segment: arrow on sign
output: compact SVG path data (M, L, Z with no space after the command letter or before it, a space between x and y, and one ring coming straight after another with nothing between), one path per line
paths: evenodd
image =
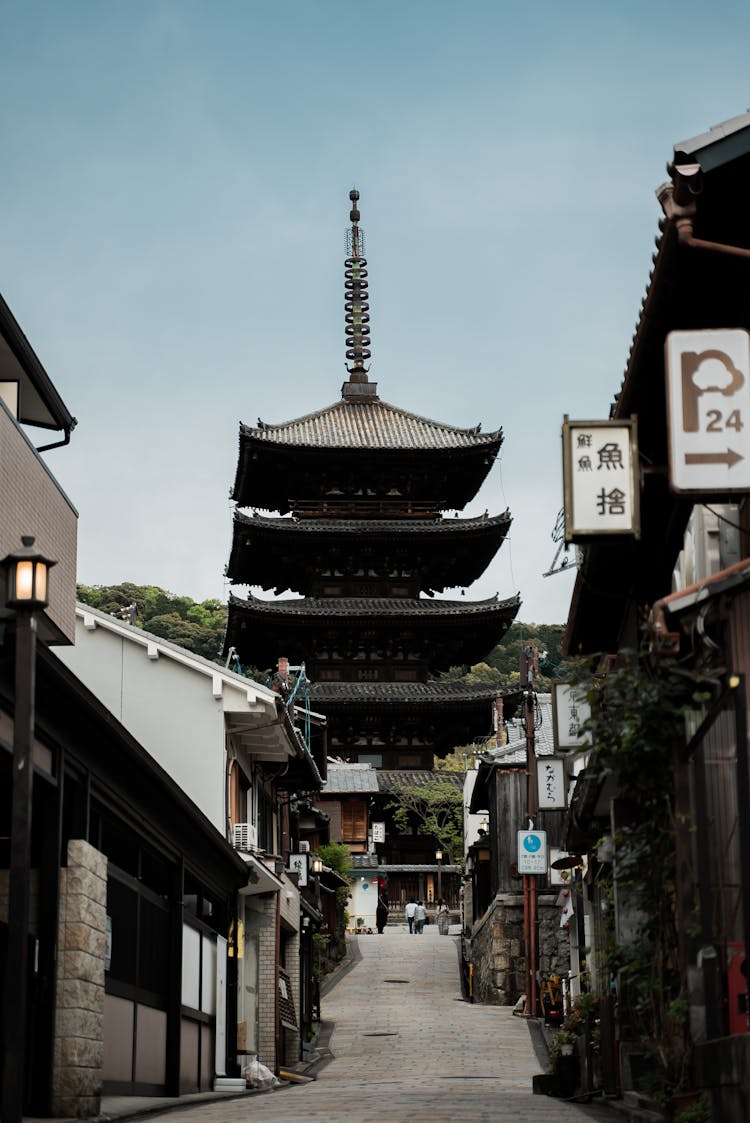
M745 457L728 448L726 452L714 453L685 453L685 465L710 464L725 464L729 469L735 465Z

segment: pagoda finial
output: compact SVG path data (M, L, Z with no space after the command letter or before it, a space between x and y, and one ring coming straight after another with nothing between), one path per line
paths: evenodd
M371 359L370 340L368 290L366 259L362 256L364 249L364 233L359 229L360 213L358 207L359 191L353 188L348 195L352 204L350 212L351 228L347 233L347 256L345 273L346 349L347 366L351 383L368 383L365 361Z

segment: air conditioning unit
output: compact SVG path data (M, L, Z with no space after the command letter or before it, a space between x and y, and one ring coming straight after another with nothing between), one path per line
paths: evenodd
M309 841L299 841L299 853L310 853L310 845Z
M233 845L237 850L248 852L257 850L258 846L257 837L257 829L255 825L250 823L238 823L233 825Z

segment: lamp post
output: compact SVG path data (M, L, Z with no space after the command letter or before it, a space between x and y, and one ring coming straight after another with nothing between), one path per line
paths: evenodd
M437 894L438 900L442 900L442 861L443 853L441 849L435 851L435 856L438 864L437 871Z
M4 983L2 1123L20 1123L23 1113L26 1031L28 955L30 855L33 784L33 758L37 612L47 605L48 570L55 563L34 549L33 536L22 536L22 549L7 556L2 562L7 574L7 607L15 611L15 678L10 861L9 878L7 962Z

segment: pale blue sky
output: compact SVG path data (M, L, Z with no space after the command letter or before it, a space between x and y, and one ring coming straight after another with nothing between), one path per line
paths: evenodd
M47 454L47 461L79 509L79 578L85 583L150 582L198 598L227 596L223 573L231 541L230 487L236 466L238 422L283 421L337 401L344 371L343 276L349 188L359 187L370 274L374 378L385 401L455 425L505 429L505 450L470 512L512 510L512 535L470 597L522 593L525 621L561 622L567 614L571 574L542 579L556 548L549 537L561 502L560 431L562 416L604 418L620 381L651 264L659 212L655 197L674 144L750 106L750 4L721 2L604 3L390 2L358 6L333 0L255 3L250 0L0 0L0 288L79 424L69 447Z

